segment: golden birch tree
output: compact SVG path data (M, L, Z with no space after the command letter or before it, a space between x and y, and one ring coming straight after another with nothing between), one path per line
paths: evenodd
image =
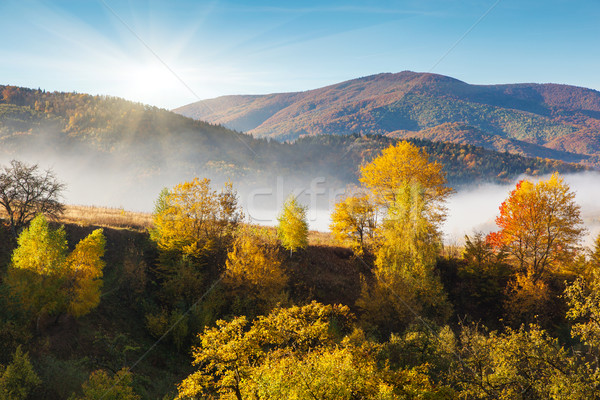
M282 210L278 217L278 223L277 232L284 248L290 251L290 257L293 251L305 248L308 244L308 223L306 219L306 207L301 206L294 196L290 196L285 202Z

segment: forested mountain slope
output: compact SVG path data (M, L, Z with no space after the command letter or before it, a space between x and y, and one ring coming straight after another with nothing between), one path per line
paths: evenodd
M344 135L355 132L365 134L393 134L397 137L407 137L448 124L459 124L477 129L486 140L472 140L468 138L462 142L484 146L491 149L505 149L522 154L572 161L578 157L563 152L599 156L600 106L600 91L566 85L548 84L471 85L447 76L405 71L396 74L386 73L360 78L305 92L272 94L259 96L227 96L190 104L174 110L180 114L250 133L256 136L290 140L307 135L329 134ZM586 161L597 162L597 157Z
M357 182L357 171L362 163L367 162L402 135L393 133L388 137L378 135L320 136L305 137L292 143L283 143L236 132L220 126L194 120L166 110L124 100L119 98L72 93L50 92L0 85L0 151L3 159L20 158L35 155L39 158L55 156L61 159L75 158L84 160L95 168L113 169L135 175L136 182L151 181L161 183L161 179L176 177L207 176L217 180L234 179L241 186L250 187L273 180L277 176L290 177L297 181L307 182L316 177L324 177L329 185L342 186ZM464 132L465 128L448 125L419 133L416 142L444 164L449 180L453 185L478 181L507 181L523 173L541 174L553 171L570 172L581 170L581 166L496 152L465 144L472 140L454 140L457 131ZM543 157L566 159L577 162L586 157L563 152L547 150ZM503 138L502 145L494 146L499 150L510 152L513 141ZM521 147L527 155L535 155L539 146L530 145ZM435 143L422 139L432 139L458 143ZM485 139L474 144L489 148Z

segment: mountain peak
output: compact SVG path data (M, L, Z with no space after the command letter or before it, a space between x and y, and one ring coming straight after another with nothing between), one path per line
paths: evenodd
M358 78L303 92L252 96L232 96L198 102L175 110L181 114L249 133L259 137L269 137L281 140L293 140L302 136L324 134L346 135L350 133L396 135L400 132L409 136L447 124L461 124L475 129L482 134L460 135L467 143L477 137L477 141L501 150L510 149L532 155L546 156L547 151L537 152L542 148L577 152L578 147L572 143L582 137L591 143L600 130L600 91L559 84L534 84L472 85L454 78L438 74L408 71L395 73L382 73ZM594 155L596 146L585 146L588 155ZM435 137L443 137L437 129Z

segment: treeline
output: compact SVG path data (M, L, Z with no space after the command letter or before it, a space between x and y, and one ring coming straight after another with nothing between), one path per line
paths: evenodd
M464 248L448 248L443 245L440 227L446 216L444 205L451 193L442 166L412 142L397 142L360 168L358 188L335 206L331 227L335 245L310 243L305 208L292 196L282 205L276 230L243 224L243 215L232 183L216 189L210 180L197 178L162 191L156 200L152 227L146 234L107 229L102 232L48 223L42 215L35 218L12 241L9 228L2 248L5 259L0 287L2 352L0 390L4 398L87 399L113 398L242 399L400 399L419 398L584 399L597 398L600 385L599 340L600 237L589 252L580 246L584 228L574 194L557 173L539 182L521 181L502 203L495 233L467 236Z
M510 182L522 174L537 176L549 174L555 171L562 173L574 173L586 170L583 166L547 159L525 157L505 152L501 153L475 146L417 139L408 139L407 141L426 151L432 159L441 163L449 184L457 187L485 182L505 183ZM354 183L358 181L359 166L370 161L380 154L382 150L401 140L375 135L362 135L354 134L346 136L334 136L326 135L301 138L290 145L291 154L286 158L303 166L303 170L318 171L319 168L336 172L340 180L346 180ZM300 157L304 154L311 154L317 160L323 160L324 166L318 164L312 167L308 165L314 159L304 160Z

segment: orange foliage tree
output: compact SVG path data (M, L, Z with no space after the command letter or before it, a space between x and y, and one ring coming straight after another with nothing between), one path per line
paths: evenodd
M488 239L495 247L505 250L517 268L519 273L526 274L535 282L549 270L557 272L572 260L579 249L579 244L584 230L580 213L580 207L574 202L575 194L556 172L547 180L535 184L526 180L521 180L500 207L500 214L495 220L500 230L489 235Z

